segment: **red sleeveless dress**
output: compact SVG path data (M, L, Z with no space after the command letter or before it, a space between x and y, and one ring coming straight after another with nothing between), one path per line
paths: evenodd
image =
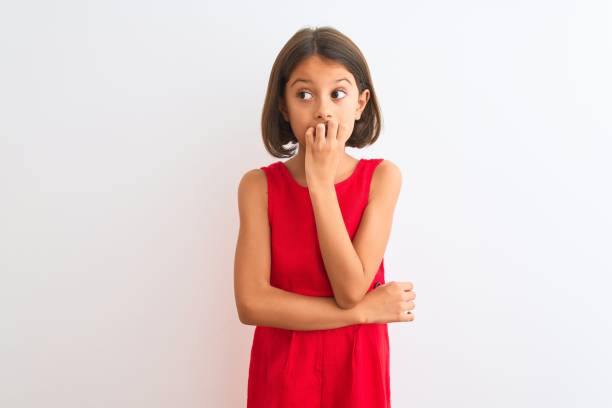
M301 331L262 326L256 326L253 336L248 379L247 408L390 408L389 344L387 324L380 324L358 324L333 329ZM333 291L325 269L319 246L314 215L308 189L298 183L281 160L260 168L266 173L268 188L268 213L271 232L271 285L284 290L310 296L333 297ZM360 159L353 173L346 179L335 184L339 204L351 241L355 235L368 200L371 179L375 168L384 159ZM384 282L384 259L367 291Z

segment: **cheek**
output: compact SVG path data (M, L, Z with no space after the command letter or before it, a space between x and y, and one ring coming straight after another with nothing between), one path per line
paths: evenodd
M354 129L354 122L349 119L347 119L344 123L344 132L346 132L346 134L350 136L352 133Z
M307 129L306 125L295 120L291 122L291 124L292 132L299 142L304 143L305 139L304 135Z

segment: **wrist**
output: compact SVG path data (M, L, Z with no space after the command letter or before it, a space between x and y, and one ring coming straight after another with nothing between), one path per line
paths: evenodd
M325 198L329 196L336 196L335 186L333 184L313 183L308 185L309 192L312 199Z
M365 324L369 322L369 316L366 309L362 303L359 303L349 310L352 314L353 318L357 325L358 324Z

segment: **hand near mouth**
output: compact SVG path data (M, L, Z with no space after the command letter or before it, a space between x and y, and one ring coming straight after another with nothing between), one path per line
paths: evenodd
M317 188L323 186L334 186L334 181L339 162L343 155L346 142L350 136L350 131L345 124L341 123L334 119L330 119L327 123L327 130L324 123L320 123L315 127L310 127L306 130L305 137L306 144L305 161L305 168L306 178L309 189Z

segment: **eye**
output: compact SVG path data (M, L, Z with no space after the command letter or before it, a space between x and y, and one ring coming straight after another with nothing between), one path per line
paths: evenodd
M298 98L302 99L304 98L299 97L302 95L300 94L310 94L310 92L305 90L299 90L297 94ZM332 94L339 92L344 93L346 96L346 91L345 91L341 89L337 89L333 91ZM341 98L337 98L339 99L343 99L343 97ZM304 99L305 100L310 100L308 99Z
M303 99L299 96L302 94L310 94L308 93L310 92L306 91L301 90L300 92L299 90L297 94L298 98Z
M346 92L344 90L340 89L333 91L336 92L340 92L346 94ZM342 99L341 97L340 99Z

